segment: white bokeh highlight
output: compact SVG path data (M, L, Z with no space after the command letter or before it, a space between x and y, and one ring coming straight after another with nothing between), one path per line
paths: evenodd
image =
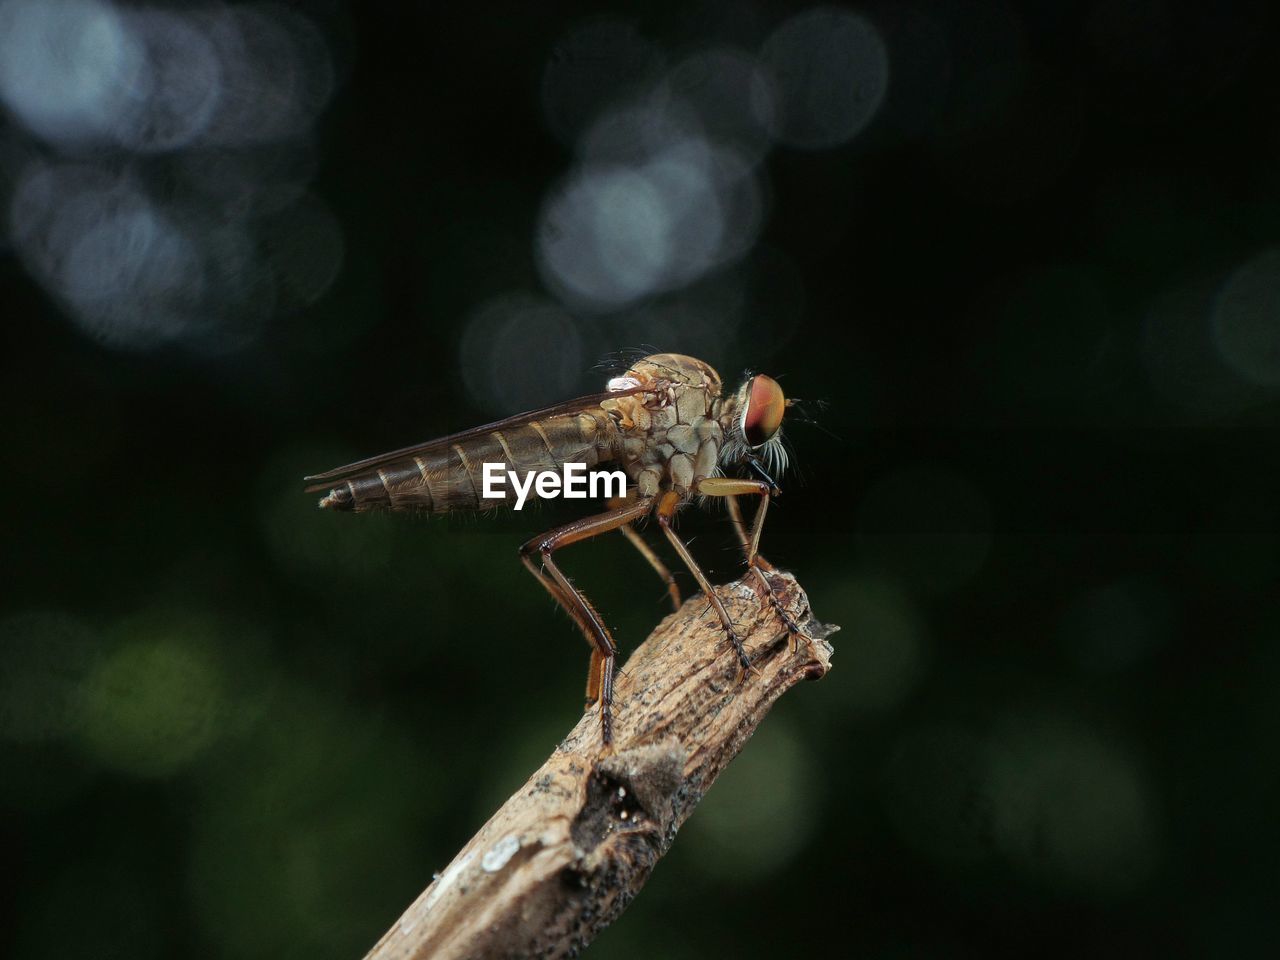
M543 105L551 131L574 146L573 165L544 201L534 236L535 258L545 286L572 313L627 320L653 300L677 310L676 298L751 255L770 212L764 162L776 143L809 150L849 143L874 120L889 87L889 52L879 31L867 18L843 9L820 7L784 21L757 52L721 43L669 60L632 25L612 20L590 20L573 28L551 48L543 78Z
M629 164L583 166L574 171L543 208L537 234L537 257L546 284L570 307L591 312L615 312L642 299L684 287L717 268L741 258L756 241L763 219L763 200L750 163L731 150L699 137L688 137L652 149L643 160Z
M2 130L10 244L28 270L83 332L103 346L136 351L173 345L202 354L222 354L259 341L276 311L301 308L317 300L335 279L345 254L339 225L327 208L306 193L317 164L311 138L316 120L333 93L334 69L325 38L311 21L278 3L142 6L96 0L0 0L0 105L15 123Z
M127 117L138 98L145 97L152 83L144 45L114 6L95 0L4 0L0 5L0 99L19 121L37 135L52 141L82 142L110 139L115 125Z

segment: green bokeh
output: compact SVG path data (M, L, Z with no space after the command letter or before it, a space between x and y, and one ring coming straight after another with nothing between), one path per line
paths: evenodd
M142 777L168 776L197 760L224 731L229 705L224 674L207 624L175 616L159 615L126 620L113 631L114 642L101 663L86 677L80 692L80 741L87 752L107 766Z

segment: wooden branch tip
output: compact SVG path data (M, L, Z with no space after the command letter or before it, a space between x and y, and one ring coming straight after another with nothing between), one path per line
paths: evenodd
M633 900L689 815L723 769L748 740L777 698L801 680L819 679L830 669L831 646L826 640L837 628L814 621L805 594L792 576L779 572L770 575L778 601L806 636L792 638L752 576L715 589L737 625L756 672L745 675L704 595L694 596L661 623L626 662L615 686L615 751L603 753L597 709L590 707L552 755L476 834L367 955L366 960L453 960L489 958L574 957Z

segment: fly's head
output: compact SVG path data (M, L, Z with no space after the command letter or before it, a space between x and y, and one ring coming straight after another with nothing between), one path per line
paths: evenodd
M781 426L788 403L779 384L767 375L757 374L748 378L735 394L724 403L719 417L725 440L721 448L720 463L723 470L744 469L764 480L777 492L776 478L786 469L788 458L782 442Z

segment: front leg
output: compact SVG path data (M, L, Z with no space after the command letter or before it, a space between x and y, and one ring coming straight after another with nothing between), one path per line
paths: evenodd
M744 552L748 568L758 579L761 589L791 637L793 650L797 637L808 637L790 615L777 597L767 575L776 569L758 553L758 547L768 506L772 492L769 484L759 480L714 477L701 479L695 485L696 493L706 496L724 497ZM755 495L760 497L760 503L756 511L749 532L744 522L736 497L741 495Z
M749 556L751 548L751 536L745 523L737 495L729 494L723 496L733 526L745 556ZM775 567L758 552L754 555L756 565L767 572L773 572ZM699 490L705 494L712 496L718 495Z
M707 577L685 544L674 531L672 523L676 510L681 501L679 494L669 491L659 498L655 513L662 530L698 583L721 622L723 627L744 671L754 671L741 639L728 613Z

